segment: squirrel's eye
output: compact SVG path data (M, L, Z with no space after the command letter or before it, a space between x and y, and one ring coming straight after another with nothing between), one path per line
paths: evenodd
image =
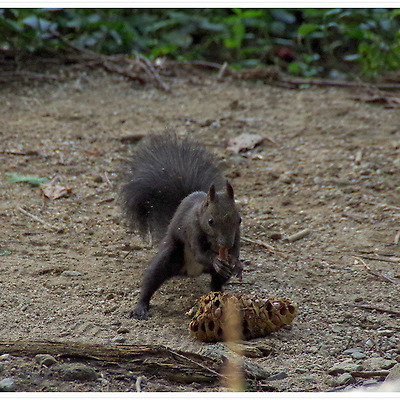
M211 217L208 221L208 222L211 227L214 223L214 221Z

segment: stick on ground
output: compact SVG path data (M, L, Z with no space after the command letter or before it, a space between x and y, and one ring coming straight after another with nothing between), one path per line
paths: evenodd
M17 207L18 211L19 211L32 219L33 219L48 227L57 232L60 233L64 231L64 228L61 228L51 224L32 214L27 211L23 208L21 207Z

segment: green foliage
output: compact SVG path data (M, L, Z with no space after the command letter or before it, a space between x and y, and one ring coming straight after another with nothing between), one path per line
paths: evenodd
M357 62L364 74L371 76L375 75L382 71L398 69L400 65L400 10L378 9L344 9L314 10L304 10L304 17L307 22L302 24L298 29L298 36L310 51L317 55L324 55L325 60L332 66L339 63L346 64Z
M40 177L32 175L25 175L17 173L6 173L6 176L8 180L14 183L20 183L18 182L27 183L33 186L38 186L41 184L46 183L48 179L45 177Z
M132 54L139 52L153 59L163 56L178 60L206 60L218 62L228 61L234 68L274 64L294 75L309 76L358 72L371 76L386 70L398 69L400 65L400 10L384 9L235 9L0 9L0 49L23 50L31 52L62 51L68 48L67 42L78 47L108 54L119 53Z

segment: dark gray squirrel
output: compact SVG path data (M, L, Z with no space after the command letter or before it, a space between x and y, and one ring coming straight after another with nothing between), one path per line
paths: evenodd
M143 236L148 235L160 245L157 252L143 276L138 303L129 316L138 319L147 319L149 315L150 299L157 289L168 279L176 275L197 276L204 272L211 274L211 291L222 291L222 286L235 274L240 280L243 268L239 259L241 218L234 199L234 192L230 183L224 179L213 155L198 143L169 134L151 135L140 142L130 162L127 182L121 190L122 206L132 228L138 231Z

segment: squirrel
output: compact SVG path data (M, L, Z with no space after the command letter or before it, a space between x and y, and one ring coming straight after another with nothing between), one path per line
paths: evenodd
M198 276L203 272L211 274L211 291L222 291L222 287L234 274L241 280L243 267L239 259L241 217L234 199L234 192L230 183L225 181L213 155L201 145L188 139L180 139L174 134L153 134L138 144L136 151L130 161L127 181L121 189L122 208L132 228L140 233L143 237L150 233L150 238L159 243L158 253L154 257L143 275L139 299L129 317L143 320L149 317L150 299L157 289L168 279L176 275Z

